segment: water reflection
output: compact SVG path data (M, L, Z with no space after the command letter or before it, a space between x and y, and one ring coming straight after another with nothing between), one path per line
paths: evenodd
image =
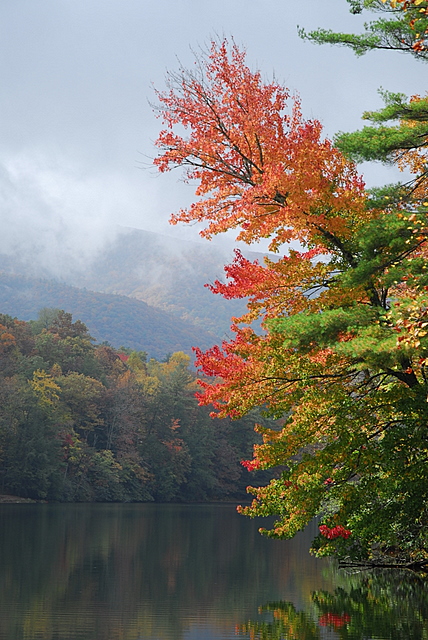
M347 585L337 587L332 591L318 590L312 593L312 606L301 612L290 602L283 601L264 604L259 610L259 619L253 620L241 625L239 629L242 636L249 637L253 640L320 640L327 636L322 632L331 631L335 639L340 640L424 640L428 637L428 586L427 581L407 572L375 571L346 576L336 573L336 579Z
M312 558L307 552L312 531L288 543L264 539L257 533L258 523L237 515L233 506L223 505L0 505L0 640L225 640L242 637L306 640L314 638L397 638L411 640L423 637L422 630L426 633L427 605L424 587L416 580L391 583L388 577L339 576L331 563ZM260 603L269 603L258 613Z
M310 599L310 589L328 585L321 574L323 564L307 555L308 539L302 537L290 543L266 540L257 533L257 523L236 514L235 507L228 505L0 505L0 639L115 640L203 638L209 640L236 637L236 628L242 621L256 614L260 601L289 597L301 606Z

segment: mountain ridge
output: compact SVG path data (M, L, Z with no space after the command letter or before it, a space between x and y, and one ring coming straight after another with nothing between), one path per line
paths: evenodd
M142 301L125 296L95 292L56 281L0 272L0 312L26 321L37 319L39 309L46 307L62 308L86 324L90 333L97 342L107 342L116 348L123 346L147 353L149 357L160 359L175 351L183 351L190 355L194 346L200 346L205 349L213 345L216 340L215 336L158 309L154 308Z
M210 291L205 285L224 278L224 265L233 261L233 250L218 245L179 239L149 231L121 227L116 237L79 269L72 269L60 278L50 278L42 263L31 259L31 252L11 255L0 254L0 311L24 320L35 319L41 307L63 308L84 322L97 340L110 342L116 347L123 345L148 352L151 357L161 357L175 349L190 353L192 345L205 349L229 335L231 317L242 315L246 309L245 300L226 300ZM247 251L245 257L262 260L264 254ZM118 334L123 329L123 340Z

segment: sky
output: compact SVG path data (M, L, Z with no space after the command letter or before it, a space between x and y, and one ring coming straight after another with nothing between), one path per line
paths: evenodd
M162 90L166 71L193 64L192 49L203 47L214 38L232 38L247 51L247 62L252 69L260 69L268 81L275 75L276 80L301 96L304 116L321 120L327 136L362 127L361 113L381 107L380 88L407 94L426 93L422 63L400 53L373 52L359 58L346 48L314 45L297 37L297 25L309 30L319 27L358 32L364 19L350 14L346 0L150 0L0 0L0 252L28 252L58 271L93 254L117 233L117 226L136 227L196 241L197 229L189 226L171 227L168 223L170 214L192 202L193 186L182 183L180 171L158 175L150 163L156 152L154 145L160 126L149 103L154 101L153 86ZM399 179L392 169L366 164L362 169L369 186ZM374 19L373 13L363 18Z

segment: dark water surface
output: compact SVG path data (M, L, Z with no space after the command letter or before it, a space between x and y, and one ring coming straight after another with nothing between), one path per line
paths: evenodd
M314 532L308 531L291 541L275 541L262 538L257 530L261 523L239 516L232 505L9 505L0 505L0 640L224 640L232 638L259 638L265 640L383 639L415 640L428 638L428 599L425 583L407 574L345 574L327 560L315 560L307 551Z

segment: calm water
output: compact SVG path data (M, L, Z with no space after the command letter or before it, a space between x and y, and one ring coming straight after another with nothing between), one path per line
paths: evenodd
M282 542L264 539L256 532L260 523L239 516L230 505L145 505L0 505L0 640L216 640L258 638L265 640L383 639L412 640L428 638L428 599L424 582L404 574L347 574L338 571L329 560L315 560L306 552L313 532L306 533L292 541Z

